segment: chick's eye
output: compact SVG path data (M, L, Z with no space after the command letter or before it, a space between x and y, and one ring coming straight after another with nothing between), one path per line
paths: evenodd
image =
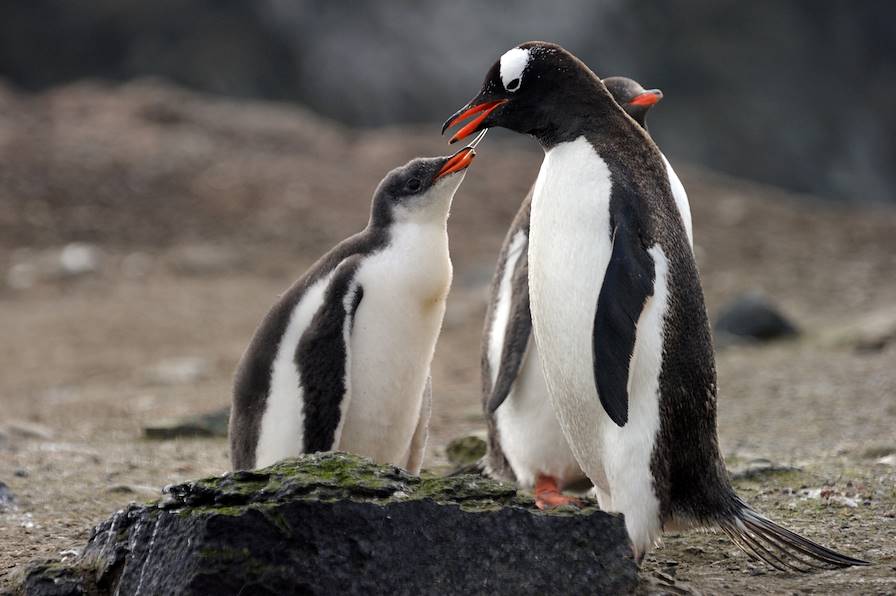
M416 192L421 188L421 184L420 180L416 178L413 178L408 181L406 186L409 191Z
M520 85L520 80L519 78L515 78L509 82L505 88L509 91L514 91L518 89Z

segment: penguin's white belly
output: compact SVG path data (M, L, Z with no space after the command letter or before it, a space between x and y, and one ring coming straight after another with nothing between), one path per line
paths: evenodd
M437 242L413 246L420 239L412 230L406 238L396 231L392 243L386 250L364 261L355 277L365 293L355 316L351 337L351 381L350 396L339 443L336 449L365 455L379 462L406 465L413 436L420 418L423 394L445 309L445 299L452 277L446 237Z
M597 397L592 370L592 330L595 310L603 276L611 253L609 204L611 185L609 169L583 137L575 141L559 145L547 152L535 185L530 226L529 279L533 328L549 394L556 414L576 458L593 481L602 486L606 485L602 462L601 434L607 418Z
M569 447L553 409L541 369L540 358L535 341L530 339L528 349L513 387L506 400L494 413L503 452L515 474L519 485L525 488L532 488L539 474L551 476L557 479L561 486L583 478L583 474Z
M637 552L642 553L650 548L660 532L659 503L654 492L650 465L659 424L659 374L661 368L668 265L659 246L649 248L655 267L654 295L648 299L639 319L628 384L629 420L623 428L615 425L603 409L595 388L592 354L592 332L599 293L612 249L609 207L612 185L609 168L586 140L581 138L557 146L547 153L536 183L530 227L529 273L533 326L542 360L545 378L558 420L581 467L597 487L603 508L625 513L627 529Z

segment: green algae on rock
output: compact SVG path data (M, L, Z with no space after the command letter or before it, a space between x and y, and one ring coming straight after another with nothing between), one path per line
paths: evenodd
M323 453L289 459L259 471L243 471L171 486L162 501L119 511L95 529L82 555L71 565L40 563L30 566L18 588L20 594L222 594L339 593L518 594L550 589L568 593L628 593L635 589L638 579L622 517L588 506L580 511L541 512L512 486L473 476L415 478L395 466L379 466L364 458L340 453Z
M450 463L457 467L468 466L476 463L486 454L487 446L485 440L477 436L470 436L458 437L447 444L446 449L446 455Z

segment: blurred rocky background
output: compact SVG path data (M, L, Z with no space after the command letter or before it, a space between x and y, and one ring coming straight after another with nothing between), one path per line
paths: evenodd
M699 163L729 173L828 198L853 201L896 200L896 111L890 109L896 93L896 5L883 0L849 3L833 0L756 1L696 0L657 3L646 0L516 0L508 2L444 1L337 3L320 0L93 0L89 2L31 0L4 3L0 25L0 76L23 89L39 90L86 77L119 80L154 74L188 87L219 94L296 102L344 123L363 126L440 121L473 93L490 63L509 47L532 38L557 41L581 57L602 76L625 74L666 91L662 116L651 123L669 158Z
M0 594L17 566L36 557L76 558L92 527L129 502L154 498L161 486L225 472L229 466L224 429L233 371L254 329L280 293L330 246L365 226L372 190L387 171L415 156L451 151L437 131L442 120L475 93L489 64L508 47L533 37L559 40L603 74L628 74L667 93L651 115L651 131L679 173L692 201L695 247L717 348L720 443L740 492L758 509L822 542L877 563L873 567L808 577L782 576L749 563L723 536L670 534L643 571L682 592L687 581L707 593L863 593L896 591L896 436L896 238L893 37L890 4L815 2L545 2L487 3L385 2L353 4L278 0L93 0L89 2L30 0L3 2L0 23ZM434 406L426 468L448 470L452 438L483 435L479 389L479 346L488 284L504 233L543 158L531 140L492 130L455 200L448 228L455 274L433 368Z

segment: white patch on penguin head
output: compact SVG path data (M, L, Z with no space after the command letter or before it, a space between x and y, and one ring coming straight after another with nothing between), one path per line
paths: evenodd
M510 50L501 56L500 61L500 75L502 83L505 89L510 92L515 92L521 87L523 73L531 57L530 50L517 47Z

